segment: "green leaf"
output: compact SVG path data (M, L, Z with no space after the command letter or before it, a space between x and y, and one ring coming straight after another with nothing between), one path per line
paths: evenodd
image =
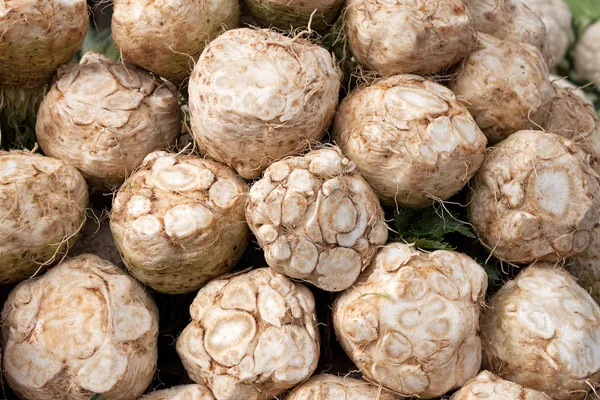
M444 241L432 239L420 238L413 237L409 237L404 239L409 243L414 243L415 247L422 249L431 250L452 250L456 248Z
M89 400L105 400L105 397L101 394L96 394Z

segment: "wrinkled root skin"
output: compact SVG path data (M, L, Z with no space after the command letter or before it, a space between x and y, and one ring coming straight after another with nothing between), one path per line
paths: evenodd
M589 155L573 142L555 134L537 131L519 131L489 151L480 170L472 181L472 191L468 209L469 218L484 245L488 248L494 257L504 261L520 264L526 264L536 261L558 261L574 255L586 249L593 239L593 231L600 216L600 188L598 176L592 169Z
M600 61L597 57L597 55L600 50L600 20L586 28L586 29L576 44L574 52L575 64L575 72L587 80L595 84L596 89L600 90Z
M52 269L44 275L19 284L8 297L2 313L2 338L4 377L10 386L21 398L31 400L88 400L97 392L108 400L136 400L150 383L156 367L157 356L158 312L153 301L138 282L110 263L92 255L83 255L71 259Z
M146 155L151 152L174 144L181 130L181 118L176 94L147 72L131 65L113 61L95 53L88 52L79 63L65 66L59 73L55 82L40 106L36 126L36 133L40 146L46 155L66 161L77 168L82 174L92 189L105 192L114 190L140 165Z
M62 1L58 0L39 1L35 0L5 0L0 3L0 66L0 84L7 84L23 87L36 87L48 83L60 65L70 61L80 48L89 27L87 3L83 0Z
M547 120L555 94L549 78L548 68L539 50L531 45L498 39L483 33L478 33L472 53L462 62L448 86L467 107L480 128L486 135L490 145L502 140L518 130L539 129Z
M596 172L600 173L600 120L597 115L594 106L587 101L582 99L574 90L561 87L554 83L553 84L556 95L553 102L549 117L544 126L545 130L562 136L575 142L594 158L593 166Z
M228 31L211 42L203 52L191 75L189 90L189 100L191 127L200 152L235 169L243 178L252 179L259 177L264 169L274 161L287 156L299 154L320 140L333 119L339 96L341 73L332 56L326 49L301 38L292 39L268 29L256 30L244 28Z
M139 170L130 177L119 190L113 204L110 225L117 245L128 269L138 280L160 292L171 294L186 293L198 289L209 280L230 270L242 256L249 240L249 230L245 220L245 209L248 189L246 183L228 168L218 163L198 157L160 151L148 154Z
M2 218L0 225L0 284L15 283L42 272L51 265L59 261L78 239L86 218L85 211L88 201L88 193L86 184L80 173L73 167L59 160L28 152L14 151L0 151L0 214Z
M399 400L400 398L395 396L376 386L364 380L344 377L343 378L328 374L321 374L312 377L289 394L286 400Z
M200 290L190 308L192 321L183 331L177 341L177 351L190 378L196 382L208 386L217 400L267 400L277 396L307 379L315 370L319 356L319 340L313 295L305 286L293 282L269 268L260 268L238 275L224 276L209 283Z
M468 9L473 20L474 26L477 31L494 36L499 39L512 41L517 43L521 42L526 43L535 47L541 52L546 62L551 59L548 36L546 30L546 26L539 16L535 13L520 0L463 0Z
M335 139L346 156L353 161L364 178L376 191L383 203L391 206L426 207L436 199L445 200L460 191L479 168L484 158L487 140L465 107L460 103L449 89L424 78L412 75L400 75L376 81L369 86L355 90L343 100L336 115L334 126Z
M392 243L381 249L370 266L361 276L356 284L338 297L333 306L334 325L336 336L345 351L369 380L376 382L404 397L434 398L462 385L478 373L481 362L481 341L479 335L479 314L487 288L487 276L482 267L465 255L451 251L436 251L432 253L421 253L408 244Z
M365 68L385 76L412 73L421 75L441 72L462 60L468 52L475 37L475 32L469 12L461 0L416 0L408 2L400 0L394 1L372 0L348 0L344 14L344 23L348 38L349 47L356 60Z
M572 17L567 3L563 0L519 0L537 15L545 25L547 38L547 51L550 58L550 68L553 69L564 59L569 47L572 34Z
M301 157L291 157L273 164L265 171L264 176L251 187L246 214L248 224L264 250L267 263L275 270L290 277L307 281L324 290L331 291L341 291L351 286L375 254L377 248L386 243L388 234L383 212L376 194L356 170L355 165L342 155L337 146L313 151Z
M248 0L247 4L256 22L263 27L272 27L284 30L299 28L308 26L309 22L312 30L323 31L331 27L339 15L344 4L344 0L296 0L292 1L284 0Z
M236 28L239 24L240 5L237 0L219 0L197 1L173 0L158 2L150 0L115 0L111 27L113 40L125 59L166 79L180 82L188 78L195 62L205 46L225 29Z
M140 400L216 400L209 389L202 385L191 385L183 385L164 390L154 392L139 399Z
M483 345L484 365L487 369L512 382L546 393L556 400L579 400L585 398L587 391L600 384L600 308L585 290L581 288L566 270L550 263L536 263L526 268L513 280L506 283L490 301L481 318L481 336Z
M574 256L567 260L566 268L576 279L579 284L589 293L596 302L600 304L600 227L597 227L594 232L592 243L589 247L582 252Z
M452 400L553 400L550 396L532 389L525 388L515 383L501 379L488 371L484 371L466 384L449 399Z
M107 211L96 208L89 204L87 212L88 217L82 230L80 238L69 252L69 256L76 256L86 254L93 254L121 268L125 266L113 238L108 219Z

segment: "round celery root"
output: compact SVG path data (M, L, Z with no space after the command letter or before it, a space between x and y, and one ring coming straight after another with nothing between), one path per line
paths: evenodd
M594 230L594 241L583 252L579 253L567 260L567 270L576 278L578 283L589 293L596 302L600 304L600 226Z
M395 400L399 398L364 380L345 377L340 377L328 374L320 374L312 377L307 381L292 391L285 400Z
M125 267L113 238L108 219L108 212L94 207L90 205L91 215L88 212L88 217L82 230L80 238L75 244L69 254L75 256L85 254L93 254L119 267Z
M510 262L525 264L538 260L558 261L582 251L591 243L593 230L600 215L600 187L597 175L591 168L589 156L573 142L555 134L537 131L519 131L495 146L488 154L480 170L472 182L473 191L468 211L470 220L484 245L499 259Z
M348 0L344 17L345 28L348 35L349 48L356 59L361 65L382 75L391 75L405 73L427 74L440 72L457 63L465 57L475 37L471 16L461 0L418 0L410 1Z
M181 122L177 96L148 73L135 67L110 60L96 53L86 53L79 63L67 66L59 73L58 78L41 104L37 118L36 133L40 146L46 155L69 162L79 170L92 188L104 191L116 189L133 170L139 166L146 155L155 150L173 144L180 132Z
M157 361L158 312L153 301L138 282L110 263L92 255L83 255L64 262L41 277L22 282L10 294L4 306L2 317L2 344L4 351L4 376L10 387L24 399L33 400L63 399L76 400L88 400L97 393L107 400L135 400L151 382Z
M19 88L31 88L44 85L51 79L60 65L69 61L80 48L89 26L87 4L85 0L72 0L68 1L54 0L39 1L35 0L3 0L0 4L0 57L0 85L13 85Z
M576 85L567 78L569 77L564 77L552 74L550 74L550 80L553 85L563 88L568 89L574 94L584 100L589 104L594 104L586 95L582 88Z
M8 152L0 151L0 214L2 218L0 225L0 233L2 240L0 247L0 284L17 282L32 276L61 259L77 240L86 218L85 211L88 201L87 187L81 174L73 167L59 160L28 152L14 151Z
M112 19L112 38L125 59L164 78L176 81L182 81L188 77L193 66L194 60L197 60L206 43L218 36L223 29L238 27L240 10L238 0L185 1L181 0L115 0Z
M563 0L520 0L540 18L545 25L547 37L548 51L551 60L550 67L555 67L563 60L567 52L572 34L572 17L567 3Z
M143 283L160 292L172 294L185 293L196 290L209 280L230 270L243 254L249 239L249 231L245 219L247 184L228 168L215 162L194 156L157 151L148 155L139 169L121 187L113 203L110 226L126 266L133 276Z
M265 171L264 176L251 187L246 214L247 221L265 252L266 261L273 269L290 277L307 281L324 290L339 291L350 287L375 254L377 247L386 243L388 234L383 212L376 194L356 170L355 165L343 156L338 148L326 148L313 151L301 157L293 157L274 163Z
M547 400L552 400L552 398L545 394L532 389L525 388L518 384L504 380L487 371L483 371L478 375L466 384L449 399L452 400Z
M268 400L306 380L316 370L319 354L319 340L313 294L304 286L294 282L268 268L260 268L241 274L221 277L210 282L200 290L190 308L192 321L183 331L177 341L177 351L190 378L209 387L217 400Z
M575 61L574 66L575 72L585 79L595 84L596 89L600 90L600 20L587 28L584 32L575 46L574 55Z
M213 400L215 399L209 389L201 385L195 384L191 384L189 385L183 385L164 390L154 392L139 399L140 400Z
M553 84L556 95L552 105L549 117L543 127L546 130L574 141L594 158L594 169L600 173L600 120L593 105L579 97L573 90L561 87L554 83Z
M304 39L291 39L268 29L256 30L246 28L228 31L210 43L202 54L191 76L189 90L189 103L192 132L201 152L232 167L243 177L249 179L259 177L262 171L275 160L290 155L298 154L322 138L333 118L339 95L341 73L330 53L325 49Z
M293 29L308 26L310 21L310 28L319 31L324 31L331 27L338 17L344 4L344 0L248 0L247 4L255 21L261 26L266 27L273 27L285 30Z
M434 398L462 385L478 373L481 361L481 341L479 337L479 313L487 288L487 275L481 266L465 255L451 251L419 252L410 245L392 243L381 249L370 266L361 276L355 286L342 293L336 300L333 307L334 325L336 335L344 350L368 379L378 383L404 397Z
M460 191L479 168L483 160L487 140L465 107L457 101L454 95L449 89L426 79L412 75L400 75L376 81L371 85L354 91L342 101L334 123L335 138L345 155L354 162L365 179L375 190L383 202L389 205L420 207L430 205L434 199L445 200Z
M515 279L506 283L490 301L481 318L481 333L485 366L491 371L510 381L549 394L554 400L570 400L583 399L587 391L600 383L600 308L583 288L564 269L548 263L536 263L523 270Z
M520 0L463 0L469 11L472 17L475 29L480 32L491 35L499 39L508 40L514 42L520 42L529 44L539 49L547 61L550 60L549 38L547 34L545 24L540 17Z
M550 81L548 69L539 51L534 47L527 44L501 40L489 35L479 33L472 52L464 61L454 78L449 84L449 88L463 101L492 145L514 132L525 129L534 129L545 123L549 113L554 95L554 91Z

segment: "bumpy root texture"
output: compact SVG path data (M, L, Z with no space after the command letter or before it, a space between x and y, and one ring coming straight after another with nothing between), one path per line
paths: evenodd
M563 60L568 50L572 34L572 16L568 6L564 0L519 0L538 16L545 25L547 37L547 53L550 57L550 68L553 68ZM534 27L533 23L528 29L529 24L525 25L519 23L515 28L520 29L530 30ZM539 27L535 29L539 32Z
M115 0L112 19L112 36L116 46L127 60L164 78L180 82L187 78L206 43L218 36L224 29L237 27L239 23L239 4L237 0L220 0L198 1L172 0L158 2L150 0Z
M440 72L457 63L466 56L475 37L471 16L461 0L417 0L408 2L400 0L385 1L381 0L348 0L344 14L345 29L348 35L349 47L356 60L364 67L385 76L404 73L428 74Z
M394 395L389 393L380 387L374 385L362 379L344 378L328 374L314 375L307 381L292 391L284 400L395 400L400 399Z
M490 145L504 139L514 132L526 129L535 129L544 124L548 116L555 93L549 79L549 72L540 52L531 45L502 40L486 34L479 33L472 52L463 62L454 77L449 83L449 87L467 107L475 119L478 125L486 135Z
M575 63L574 68L576 73L587 80L594 83L595 87L600 91L600 60L597 56L600 51L600 20L587 28L576 44L574 52Z
M549 44L549 40L546 30L546 26L539 16L523 3L519 0L463 0L469 11L472 18L475 29L480 32L491 35L500 39L507 40L518 43L520 42L529 44L539 49L546 61L550 61Z
M190 308L192 321L184 330L177 341L177 350L190 379L208 386L217 400L268 400L305 381L313 373L317 365L319 354L319 340L314 300L311 292L304 286L294 282L268 268L260 268L240 275L224 276L209 283L200 290Z
M202 54L192 73L189 89L189 102L192 132L201 152L232 167L243 177L249 179L259 177L263 170L275 160L290 155L299 154L314 142L320 141L332 120L338 101L341 73L330 53L325 49L304 39L290 38L268 29L258 30L244 28L228 31L210 43Z
M555 134L537 131L519 131L494 147L488 154L471 185L473 189L468 211L470 220L484 245L500 260L522 264L530 263L537 260L558 261L585 250L591 242L594 228L600 215L600 187L597 174L593 171L589 155L573 142Z
M50 0L41 2L36 0L5 0L0 3L0 66L0 84L16 85L23 88L42 86L50 80L60 65L69 61L80 48L89 26L86 0L74 0L70 1Z
M434 398L462 385L478 373L481 361L481 341L479 337L479 313L487 288L487 276L482 267L465 255L453 251L418 252L410 245L392 243L381 249L370 266L361 276L355 286L342 293L336 300L333 307L334 325L337 338L346 352L369 380L376 382L404 397Z
M110 225L117 245L128 269L134 277L158 291L171 294L184 293L196 290L209 280L230 270L242 256L249 239L249 231L244 215L247 196L247 184L230 169L218 163L195 156L158 151L148 155L139 170L122 185L113 203Z
M101 209L95 208L90 204L86 213L87 217L85 224L82 229L80 238L69 252L69 255L74 256L86 254L93 254L119 267L125 267L113 238L108 219L108 212Z
M597 115L594 106L588 102L580 98L573 90L560 87L553 82L554 89L556 93L549 116L544 126L545 130L559 135L574 141L594 158L593 166L596 171L600 173L600 120Z
M581 288L566 270L550 263L536 263L522 271L514 280L507 282L491 300L481 319L481 332L485 367L503 378L529 388L544 392L556 400L582 400L589 390L600 383L600 308L585 290Z
M36 129L39 144L46 155L67 161L78 169L93 189L108 191L116 189L133 170L138 167L148 153L173 144L180 132L181 121L177 96L149 73L130 65L118 63L98 54L89 52L81 59L80 63L66 66L59 71L58 77L39 108Z
M4 376L10 387L24 399L35 400L89 400L96 392L108 400L135 400L146 389L153 376L157 359L158 312L153 301L139 283L112 264L93 255L83 255L64 262L41 277L23 282L12 291L4 306L2 317L2 344L4 351Z
M377 247L386 243L388 234L383 212L376 194L357 171L354 164L342 155L338 148L327 148L313 151L301 157L293 157L274 163L265 171L264 176L251 187L246 212L247 221L264 251L267 263L275 270L290 277L305 280L324 290L331 291L341 291L351 286L375 254Z
M554 86L557 86L561 88L569 89L571 92L587 102L589 104L594 104L586 95L582 88L578 86L572 82L566 77L550 74L550 80Z
M488 371L483 371L478 375L466 384L449 399L452 400L553 400L550 396L532 389L526 388L518 384L502 379Z
M81 174L73 167L59 160L28 152L14 151L0 151L0 214L2 218L0 222L0 284L17 282L32 276L60 260L77 240L85 221L85 208L88 202L87 186Z
M267 27L273 27L285 30L305 27L309 25L312 30L323 31L331 27L338 17L344 4L344 0L248 0L247 4L255 20L260 26Z
M356 90L343 100L336 115L334 127L335 138L345 155L354 162L365 179L375 190L383 202L389 205L420 207L430 205L434 198L445 200L461 190L478 169L483 161L487 140L466 108L458 101L450 90L429 80L413 75L400 75L376 81L371 85Z
M578 283L587 291L589 292L596 302L600 304L600 226L594 230L594 238L592 244L582 252L567 260L567 270L576 278Z
M157 391L142 397L138 400L216 400L209 389L202 385L194 384L189 385L183 385L164 390Z

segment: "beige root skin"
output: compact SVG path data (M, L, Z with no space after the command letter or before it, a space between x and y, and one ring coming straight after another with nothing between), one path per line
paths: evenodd
M483 161L487 140L465 107L457 101L453 93L441 85L414 75L400 75L376 81L371 85L356 90L343 100L336 115L334 127L336 141L346 156L356 164L357 168L385 204L415 207L429 206L435 199L445 200L460 191L479 168Z
M85 208L88 202L88 193L86 184L80 173L73 167L59 160L28 152L14 151L8 152L0 151L0 214L2 218L0 225L0 235L3 239L0 245L0 284L14 283L31 277L60 260L68 250L74 245L85 222Z
M471 183L472 191L468 211L470 220L484 245L500 260L521 264L531 263L537 260L558 261L583 251L592 241L594 228L600 215L600 187L597 174L592 169L589 155L573 142L555 134L537 131L519 131L489 151L480 170Z
M467 54L475 37L475 32L469 12L461 0L417 0L409 2L401 1L363 0L348 0L344 16L345 29L348 35L349 46L356 60L364 67L385 76L404 73L426 74L439 72L459 62Z
M248 189L246 183L228 168L216 162L193 156L158 151L148 155L139 170L122 185L113 203L110 225L117 245L128 269L134 277L158 291L171 294L186 293L198 289L209 280L230 270L242 256L249 239L249 230L244 216Z
M600 20L587 28L577 43L574 50L575 64L575 72L588 81L593 82L596 88L600 91L600 58L598 58L598 54L600 51Z
M549 44L549 39L546 31L546 27L541 18L520 0L463 0L469 11L472 17L474 26L477 31L497 37L499 39L507 40L518 43L520 42L529 44L539 49L547 62L551 59Z
M582 252L568 259L566 266L568 271L575 277L577 281L585 290L589 292L594 300L600 304L600 228L597 227L594 231L592 244Z
M123 269L124 264L114 240L110 229L107 211L95 208L90 204L86 213L87 219L81 233L80 238L69 252L69 256L76 256L84 254L93 254Z
M564 269L548 263L536 263L523 270L514 280L507 282L491 300L481 318L481 332L485 367L512 382L546 393L556 400L577 400L585 398L588 391L600 383L600 308L583 288Z
M183 385L164 390L157 391L142 397L138 400L216 400L209 389L202 385L194 384L190 385Z
M560 87L553 82L554 89L556 93L548 119L544 125L545 130L559 135L569 139L577 143L594 158L593 166L596 172L600 172L600 120L593 105L579 97L573 90Z
M153 301L138 282L110 263L92 255L83 255L64 262L41 277L23 282L12 291L5 304L2 315L2 347L4 351L4 376L10 387L24 399L35 400L88 400L97 392L108 400L135 400L142 394L152 379L157 361L158 310Z
M377 247L386 243L388 234L383 212L376 194L356 170L355 165L342 155L338 148L333 147L313 151L301 157L293 157L274 163L265 171L264 176L251 187L246 212L247 221L264 251L267 263L275 270L290 277L307 281L324 290L331 291L340 291L350 287L375 254Z
M130 65L115 62L95 53L87 53L78 64L65 66L40 106L36 126L36 133L40 145L46 155L64 160L75 166L86 179L91 188L103 191L115 190L132 171L139 166L146 155L152 151L172 145L181 131L181 121L177 96L149 73Z
M247 4L255 20L260 26L267 27L273 27L285 30L306 27L310 22L310 28L319 31L324 31L331 27L339 15L344 4L344 0L248 0Z
M262 268L232 276L224 276L209 283L200 290L190 308L192 321L183 331L177 341L177 350L190 379L210 387L216 400L267 400L279 395L309 378L316 368L319 356L319 340L313 295L305 286L294 282L268 268Z
M112 38L125 59L164 78L180 82L189 77L190 72L206 44L220 34L224 29L237 27L239 23L239 4L237 0L219 0L197 1L171 0L157 2L150 0L116 0L114 4L114 12L112 18Z
M36 87L46 84L53 76L60 65L69 61L80 48L89 25L87 4L85 0L74 0L70 1L50 0L41 2L37 0L5 0L0 3L0 65L0 83L23 87Z
M236 29L225 33L210 43L202 54L192 74L189 88L191 124L192 130L201 152L232 167L243 177L249 179L259 177L262 171L275 160L289 155L300 154L313 142L319 141L332 121L338 101L341 73L330 53L325 49L304 39L292 39L270 30Z
M548 69L539 51L531 45L503 40L479 32L473 51L463 62L448 86L467 107L488 139L489 144L493 144L504 139L514 132L526 129L537 129L539 125L543 125L548 117L555 93L549 79Z
M582 88L576 85L572 82L567 77L550 74L550 80L554 86L559 86L557 87L568 89L574 94L579 97L587 103L593 105L593 103L586 95Z
M481 361L481 341L479 337L479 313L487 288L487 276L482 267L465 255L451 251L419 252L410 245L392 243L382 248L369 267L361 276L356 284L338 297L333 305L334 327L338 340L346 352L369 380L376 382L404 397L434 398L462 385L478 373Z
M466 384L449 399L452 400L553 400L550 396L532 389L525 388L520 385L500 378L488 371L483 371L478 375Z
M545 25L547 37L547 51L550 57L550 68L553 69L564 59L568 49L572 34L572 16L568 6L564 0L519 0L538 16Z
M340 377L328 374L314 375L307 381L292 391L284 400L396 400L400 398L389 393L383 389L364 380L344 377Z

